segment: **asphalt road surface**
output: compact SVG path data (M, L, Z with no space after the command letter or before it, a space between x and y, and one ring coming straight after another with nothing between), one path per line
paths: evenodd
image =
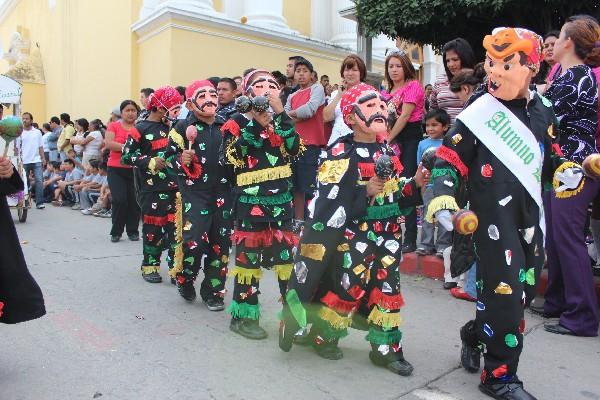
M438 281L403 275L403 344L406 358L415 366L414 375L408 378L397 376L370 363L364 332L354 330L340 343L345 357L339 361L322 360L310 348L295 346L290 353L282 353L277 346L278 291L273 273L266 273L261 284L263 315L261 323L269 333L269 339L257 342L247 340L228 331L229 314L209 312L200 301L190 304L185 302L170 283L163 265L163 284L148 284L140 277L141 242L122 241L116 244L109 242L110 220L81 215L78 211L48 206L46 210L31 210L28 222L16 225L29 267L44 292L48 314L41 319L14 326L0 326L0 400L159 399L334 399L471 400L484 398L477 389L479 374L469 374L459 367L459 327L475 314L474 304L452 299ZM527 330L519 373L529 391L542 400L600 399L600 339L557 336L544 332L542 319L526 311Z

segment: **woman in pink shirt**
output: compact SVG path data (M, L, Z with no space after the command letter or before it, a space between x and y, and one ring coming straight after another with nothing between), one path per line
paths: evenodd
M140 210L136 200L133 171L132 167L121 163L122 148L131 131L136 131L135 124L140 108L133 100L125 100L120 104L121 119L108 125L105 137L105 145L110 151L108 162L108 184L111 192L112 202L112 226L110 234L112 242L118 242L126 228L129 240L135 241L139 240Z
M393 116L398 117L390 127L388 143L397 145L400 150L400 159L404 169L403 176L412 177L416 173L418 162L416 158L419 141L423 138L422 121L424 113L424 90L417 78L416 72L406 52L398 51L388 55L385 61L385 78L388 90L391 96L388 104L393 121ZM402 249L404 253L416 251L417 226L416 213L414 207L405 218L406 232Z

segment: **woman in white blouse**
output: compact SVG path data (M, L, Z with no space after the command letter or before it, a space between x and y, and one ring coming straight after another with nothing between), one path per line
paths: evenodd
M94 120L89 123L84 119L79 119L76 124L85 126L87 132L88 125L90 131L85 133L83 137L72 138L70 143L82 146L83 152L82 164L86 166L91 159L101 160L101 149L103 142L103 136L101 131L103 127L102 122L98 119Z
M331 135L328 142L328 147L341 137L351 133L353 131L344 123L340 106L340 101L346 90L366 80L366 66L363 60L357 55L352 54L348 56L343 60L340 72L343 81L340 89L332 93L330 101L323 111L324 122L329 122L334 121Z

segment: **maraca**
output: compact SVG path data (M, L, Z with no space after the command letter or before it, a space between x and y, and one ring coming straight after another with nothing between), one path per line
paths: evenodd
M462 209L455 213L452 219L453 225L456 232L463 235L467 235L471 234L475 232L478 226L478 219L476 215L473 211Z
M591 178L600 178L600 154L595 153L590 155L585 158L582 164L583 172L584 170L585 175Z
M377 176L381 179L385 181L390 178L394 171L393 162L390 156L384 154L377 159L375 163L375 172ZM375 197L373 197L370 204L372 206L375 201Z
M189 149L187 150L192 150L192 146L196 139L197 135L197 130L195 126L191 125L187 127L186 132L186 137L189 143Z
M6 143L3 156L5 157L8 153L8 149L10 142L22 135L23 127L22 122L20 118L15 116L8 116L0 121L0 137L2 137Z

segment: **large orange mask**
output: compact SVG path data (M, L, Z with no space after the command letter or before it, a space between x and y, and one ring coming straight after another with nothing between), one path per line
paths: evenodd
M493 96L503 100L511 100L516 98L527 88L531 77L537 73L542 59L542 40L540 36L529 30L518 28L496 28L491 35L487 35L483 41L483 46L487 50L484 68L488 76L488 90Z

